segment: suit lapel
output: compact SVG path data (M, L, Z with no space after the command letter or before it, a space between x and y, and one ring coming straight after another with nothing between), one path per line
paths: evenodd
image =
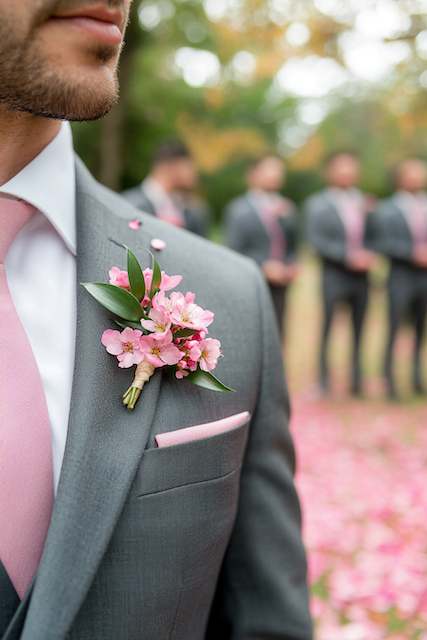
M131 378L131 371L120 370L114 360L100 346L100 335L109 325L108 314L92 300L77 283L77 331L76 357L71 408L66 449L56 501L43 557L40 565L22 638L26 640L60 640L65 637L88 591L121 512L150 432L160 388L160 374L156 374L147 386L135 413L128 413L121 405L121 396ZM98 187L79 163L77 169L77 282L105 280L109 267L123 261L123 251L108 240L110 236L126 243L127 226L125 221L112 214L94 195Z
M324 196L327 203L329 207L332 217L336 219L342 232L344 240L346 239L347 235L347 229L340 211L336 202L333 196L325 190Z
M270 243L270 237L264 221L262 215L262 213L254 200L254 199L249 192L246 196L246 200L252 214L253 218L253 222L259 229L259 231L264 237L267 242Z
M399 223L399 217L402 224L403 221L403 228L401 224L400 225L401 229L406 231L407 235L408 246L412 247L414 240L413 232L410 224L406 210L401 200L398 196L394 196L393 203L397 217Z

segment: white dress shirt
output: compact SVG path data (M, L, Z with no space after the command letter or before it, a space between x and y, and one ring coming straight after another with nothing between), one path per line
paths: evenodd
M41 153L18 174L0 187L0 191L22 199L34 205L38 211L20 232L11 246L5 261L6 273L10 290L17 312L29 339L40 373L46 397L52 432L52 445L55 491L57 487L64 454L70 406L74 361L76 322L76 258L75 166L71 130L68 123L63 123L57 136Z
M153 205L157 217L178 227L183 227L185 223L183 214L173 196L166 191L163 187L155 178L148 176L142 183L142 187L146 195Z

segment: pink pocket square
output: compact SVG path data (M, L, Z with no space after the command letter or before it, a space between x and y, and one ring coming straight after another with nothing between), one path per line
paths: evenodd
M249 412L244 412L217 421L193 426L157 435L155 438L158 448L178 445L204 439L231 431L243 425L250 420L251 416Z

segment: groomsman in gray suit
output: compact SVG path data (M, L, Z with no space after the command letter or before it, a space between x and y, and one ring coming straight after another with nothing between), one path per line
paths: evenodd
M307 228L308 239L321 259L322 265L322 282L323 324L321 336L320 359L320 387L323 392L329 392L330 380L328 361L328 345L333 320L339 305L344 304L349 307L353 334L352 376L351 389L353 394L358 395L362 392L361 343L368 301L369 283L369 271L374 263L374 255L369 249L372 237L369 199L357 187L360 175L360 166L358 158L351 152L337 152L328 159L326 170L327 188L309 198L306 204Z
M123 192L123 197L139 210L152 215L164 221L202 236L207 236L207 220L200 209L186 205L188 198L184 198L187 194L193 192L197 185L198 175L194 161L188 148L181 141L170 141L162 144L155 152L150 173L139 185Z
M128 203L96 182L73 152L69 120L97 119L107 112L117 98L117 67L131 0L19 0L0 0L0 411L0 639L5 640L263 640L309 640L312 636L308 605L305 556L301 538L299 505L293 481L294 451L288 427L289 409L277 332L268 292L256 268L240 256L148 215L140 214ZM81 282L106 282L111 266L123 265L123 251L117 243L129 245L142 261L156 238L162 267L168 274L183 274L185 289L196 293L201 304L215 313L215 336L221 340L223 352L217 375L236 391L219 396L156 370L134 412L127 411L120 400L131 371L123 371L99 343L104 330L113 326L110 316L82 289ZM175 441L160 447L160 437L169 438Z
M413 388L416 393L426 393L422 375L422 362L421 358L427 310L427 194L425 190L427 183L427 164L415 158L406 160L399 165L396 172L396 192L379 207L376 219L376 244L378 251L384 254L390 261L390 268L388 284L388 334L384 366L384 372L389 396L393 399L397 398L397 394L394 373L394 348L399 328L407 316L410 320L415 332L414 353L412 365L412 380Z
M227 243L229 247L252 259L259 265L268 284L272 297L279 327L283 334L284 327L285 303L289 286L294 280L298 272L297 265L297 251L298 237L296 207L289 199L283 197L280 192L284 184L285 176L285 165L280 157L270 154L257 159L253 162L247 174L248 191L228 204L225 215Z

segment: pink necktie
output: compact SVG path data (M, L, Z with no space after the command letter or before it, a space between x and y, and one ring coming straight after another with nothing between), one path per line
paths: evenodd
M413 237L416 244L423 244L427 239L427 211L426 202L422 199L418 197L414 197L409 212L409 220Z
M346 228L347 240L350 251L353 251L361 248L363 244L364 228L365 222L361 199L354 195L345 194L342 198L341 203L341 213L345 228Z
M276 196L271 196L261 199L261 215L264 226L270 238L270 259L274 260L283 261L284 259L286 248L286 241L284 232L280 222L280 217L283 213L285 205L282 199Z
M0 509L1 516L0 533L0 559L21 599L25 594L38 568L50 520L53 502L53 481L50 425L42 382L28 338L18 316L8 288L4 263L7 252L17 234L30 218L34 211L31 206L24 202L0 196L0 318L1 322L0 341ZM37 313L36 300L33 313Z

